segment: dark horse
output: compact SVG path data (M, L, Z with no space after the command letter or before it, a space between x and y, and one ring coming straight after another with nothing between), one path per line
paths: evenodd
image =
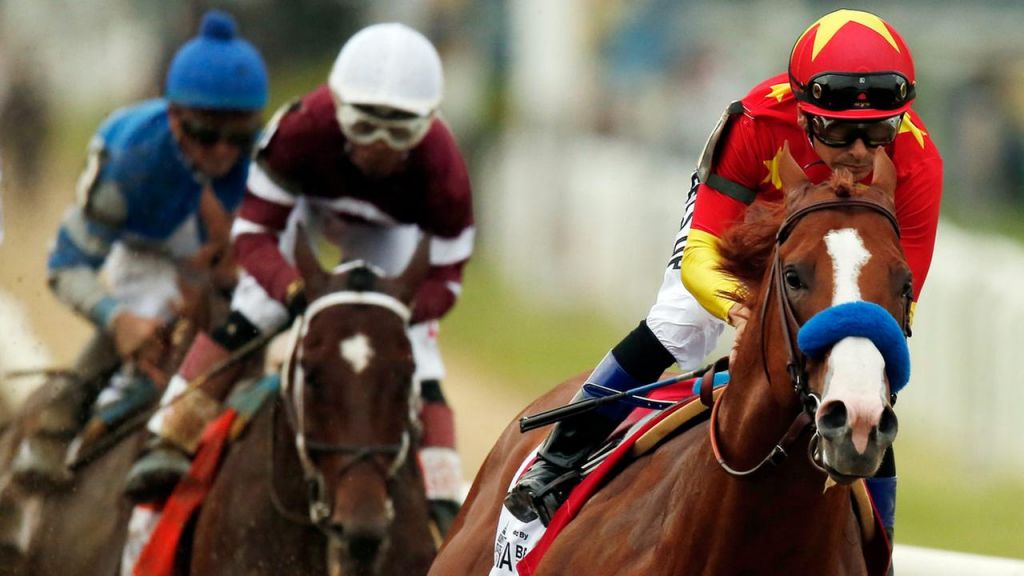
M427 503L415 455L418 436L411 345L406 334L410 301L427 268L425 241L401 277L382 278L366 267L345 268L331 276L322 271L303 238L297 243L296 262L306 284L311 303L303 319L293 327L291 351L282 371L282 394L256 417L246 435L231 447L196 523L189 573L201 575L242 574L425 575L437 549L429 527Z
M10 482L9 466L26 427L66 376L57 376L31 395L17 417L0 437L0 529L5 539L0 545L0 575L23 574L36 576L76 574L101 576L117 574L132 509L131 503L122 496L123 479L145 442L144 412L133 417L139 425L128 435L76 472L68 488L54 493L27 491ZM184 305L179 316L141 353L146 360L143 369L158 386L165 385L168 374L179 364L196 330L206 328L214 317L226 310L226 303L212 292L182 285ZM108 371L101 377L103 383L110 376Z
M879 311L904 352L910 276L898 239L893 201L896 178L893 165L881 150L877 153L872 187L853 183L849 173L838 172L827 182L813 187L787 151L781 169L786 206L757 206L721 240L724 268L744 284L744 293L738 295L754 313L740 338L730 386L722 393L710 419L674 436L612 477L555 539L535 571L536 575L593 574L827 574L832 575L884 573L889 559L885 541L876 536L869 554L851 506L851 480L873 475L897 431L889 393L904 382L893 382L880 348L867 338L844 335L813 358L796 347L798 330L818 313L850 302ZM542 438L542 431L521 435L514 423L505 431L485 461L430 574L486 576L494 565L495 537L500 506L517 468ZM530 414L566 403L581 382L579 377L554 389L523 411ZM790 457L770 465L766 457L781 443ZM815 435L805 431L787 442L787 429L805 430L801 421L817 426Z

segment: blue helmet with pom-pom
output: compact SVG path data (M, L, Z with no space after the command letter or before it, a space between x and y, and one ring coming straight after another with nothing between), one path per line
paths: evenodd
M167 75L165 96L169 102L185 107L214 110L257 111L266 106L268 95L268 79L265 65L258 51L248 42L237 35L236 23L230 15L217 9L206 13L202 20L199 35L189 41L178 50L172 61Z

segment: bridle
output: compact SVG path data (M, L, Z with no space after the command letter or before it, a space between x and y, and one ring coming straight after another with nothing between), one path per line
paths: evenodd
M304 315L296 319L290 333L287 358L282 368L282 404L289 424L295 435L295 446L308 492L308 519L287 510L281 502L273 485L273 469L271 473L271 496L279 513L295 522L314 525L327 535L333 535L329 522L333 508L324 477L313 463L312 454L342 454L350 457L339 473L343 476L362 461L370 461L380 472L390 491L394 478L407 460L415 424L411 411L400 441L396 444L366 445L334 444L307 438L304 400L305 394L305 381L302 365L303 350L302 343L312 319L326 309L346 305L367 305L380 307L395 313L407 327L410 317L410 310L406 305L390 295L378 292L346 290L324 295L310 304ZM393 461L387 468L377 465L373 458L378 455L393 456ZM271 439L276 438L276 431L271 433ZM274 453L272 446L271 461ZM275 405L275 422L277 413Z
M791 301L787 298L782 269L781 248L799 222L809 214L824 210L854 208L865 208L884 216L892 226L899 240L900 230L896 217L891 210L877 203L861 199L841 197L813 203L798 209L784 219L776 235L768 281L760 313L762 366L767 381L771 386L771 377L768 365L766 329L766 317L769 299L773 290L776 294L783 335L788 356L787 372L801 408L784 435L764 458L752 467L744 470L737 470L728 465L721 453L718 443L716 426L718 411L723 393L714 401L708 429L713 452L720 466L729 474L738 477L750 477L769 466L775 467L787 457L787 449L809 428L815 427L814 416L821 402L820 397L810 390L806 356L796 344L794 334L801 326L794 313ZM818 445L817 429L808 445L810 460L818 468L828 474L832 473L822 466ZM910 335L909 316L912 295L905 294L901 326L906 337ZM710 399L710 389L706 397Z

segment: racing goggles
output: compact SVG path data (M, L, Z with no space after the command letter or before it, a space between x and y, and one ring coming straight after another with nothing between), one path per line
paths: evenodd
M251 148L258 134L258 130L224 130L194 119L182 118L180 123L183 134L189 139L204 147L213 147L222 141L244 150Z
M808 115L808 130L812 136L827 146L837 148L852 146L858 139L862 140L867 147L873 148L890 144L894 141L897 135L904 115L900 114L892 117L880 120L864 121L835 119L812 115Z
M819 108L835 112L860 109L883 110L896 110L913 100L916 95L914 86L902 75L894 73L849 74L841 73L827 73L811 78L807 86L798 86L797 98Z
M406 151L418 145L429 129L433 120L433 115L425 116L410 115L403 113L393 118L385 118L357 105L347 104L337 104L337 117L343 133L351 141L359 145L369 145L381 139L394 151Z

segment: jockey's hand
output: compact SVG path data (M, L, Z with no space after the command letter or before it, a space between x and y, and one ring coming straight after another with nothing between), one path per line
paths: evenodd
M746 325L750 317L751 313L750 309L740 303L736 303L729 310L728 315L730 324L735 328L735 336L732 349L729 356L730 366L735 366L737 344L741 338Z
M112 333L117 353L122 360L131 360L138 351L145 345L156 338L158 331L163 324L160 320L136 315L127 311L121 311L114 319L112 323Z
M214 242L205 244L191 257L184 261L185 266L193 272L206 275L217 290L230 291L238 282L238 269L230 246Z

